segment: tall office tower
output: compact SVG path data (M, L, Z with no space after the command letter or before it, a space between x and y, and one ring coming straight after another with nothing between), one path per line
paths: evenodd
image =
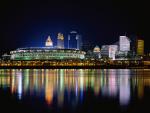
M136 51L137 49L137 55L144 55L144 40L140 39L138 39L137 42Z
M131 51L130 50L130 41L128 37L126 36L120 36L119 39L119 43L120 51L125 52Z
M82 47L82 40L81 35L80 35L75 31L71 31L68 36L68 48L75 49L79 49L79 51Z
M64 38L63 34L59 33L58 32L57 41L57 48L62 49L64 48Z
M53 43L49 35L45 43L46 48L47 47L52 47L53 45Z

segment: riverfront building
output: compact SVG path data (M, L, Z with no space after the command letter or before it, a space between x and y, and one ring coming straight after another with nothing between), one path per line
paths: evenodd
M120 46L119 50L122 52L129 52L130 50L130 41L128 37L126 36L120 36L119 39L119 48Z
M93 50L93 55L94 53L95 58L101 58L101 55L99 46L95 46Z
M85 52L83 51L72 49L58 49L54 48L40 47L31 47L27 48L19 48L16 50L10 52L11 56L11 60L53 60L57 59L55 60L68 59L84 59L85 56Z
M75 31L71 31L68 36L68 49L76 49L81 50L82 48L82 40L81 35L80 35Z
M46 48L47 47L53 47L53 43L49 35L45 43Z
M57 48L62 49L64 49L64 38L63 34L59 33L58 32L57 41Z
M137 42L137 49L136 47L137 51L137 55L144 55L144 40L140 39L138 39Z
M15 50L10 52L10 59L13 60L55 60L76 59L84 59L85 57L85 52L77 49L64 49L64 39L63 34L59 33L58 34L57 43L57 47L53 47L53 43L49 35L48 38L45 43L45 47L31 47L23 48L19 48Z
M119 39L119 49L117 55L117 57L122 58L120 59L124 59L124 57L127 57L130 51L130 41L131 43L130 39L126 36L120 36Z
M101 49L101 56L103 57L107 57L112 59L115 60L116 53L118 50L118 45L103 45Z

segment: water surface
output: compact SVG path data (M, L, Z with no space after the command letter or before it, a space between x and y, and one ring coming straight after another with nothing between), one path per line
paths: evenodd
M63 113L61 112L69 113L73 112L74 113L85 112L87 113L114 112L118 113L123 112L133 113L142 112L150 112L149 107L150 109L150 70L146 69L0 69L0 103L2 110L6 112L11 109L13 113L14 112L23 113L21 112L43 113L52 112Z

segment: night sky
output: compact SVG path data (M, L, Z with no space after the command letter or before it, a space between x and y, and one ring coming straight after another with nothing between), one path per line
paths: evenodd
M104 44L110 44L114 43L119 40L119 35L136 36L145 40L145 49L148 53L150 46L148 40L150 36L149 33L149 24L150 8L148 3L144 2L145 0L141 0L141 2L134 0L98 0L100 1L90 0L92 1L82 0L78 1L78 0L68 2L61 0L60 1L54 0L55 1L49 0L45 1L43 0L39 1L25 0L13 1L15 0L0 0L0 52L1 54L6 52L9 53L9 50L13 50L20 47L35 46L44 46L44 43L48 35L50 35L56 46L56 41L57 33L60 32L64 34L65 38L67 38L67 35L70 31L75 30L81 34L83 38L84 42L90 42L100 46Z

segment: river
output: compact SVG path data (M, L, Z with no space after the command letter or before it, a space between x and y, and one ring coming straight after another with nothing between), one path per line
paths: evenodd
M1 111L6 112L10 111L17 113L24 113L24 112L28 113L32 112L33 113L50 113L48 112L55 113L80 113L78 112L87 113L101 113L99 112L106 113L104 112L124 113L150 112L149 108L150 98L150 69L0 69L0 101Z

